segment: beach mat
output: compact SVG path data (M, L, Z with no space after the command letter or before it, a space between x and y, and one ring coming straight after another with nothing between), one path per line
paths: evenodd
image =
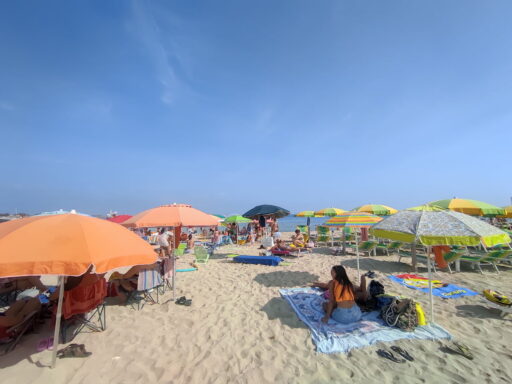
M425 339L430 340L446 338L450 339L451 335L441 327L434 324L418 327L412 332L406 332L397 328L386 326L377 311L363 313L363 319L359 322L348 324L342 324L330 319L326 325L321 320L324 315L322 307L323 297L323 291L315 288L293 288L291 289L280 289L280 294L291 306L298 316L310 329L313 341L318 352L325 353L346 353L353 349L362 348L380 342L391 342L402 339Z
M433 286L432 295L447 299L453 299L468 296L474 296L479 294L476 292L459 286L454 284L445 284L443 287L443 283L437 280L433 280ZM428 278L413 274L402 274L400 275L389 275L388 277L393 281L412 289L416 289L428 294L429 293L428 284Z
M284 260L279 257L275 256L255 256L239 255L241 256L234 257L233 260L238 263L255 264L267 265L272 266L276 266L283 262Z

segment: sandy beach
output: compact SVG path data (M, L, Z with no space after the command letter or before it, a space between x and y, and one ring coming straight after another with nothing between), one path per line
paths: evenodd
M126 306L112 305L107 306L107 330L102 333L79 334L74 342L82 343L93 353L91 357L59 360L56 369L44 368L50 362L50 351L36 353L37 342L52 332L48 322L36 333L26 336L17 348L0 360L0 382L33 383L304 383L332 383L337 382L380 383L402 382L413 383L512 382L510 318L501 318L497 311L488 309L483 298L479 296L448 300L434 299L438 323L473 349L475 359L470 361L461 356L445 353L442 348L445 341L402 340L394 343L408 350L415 358L414 362L397 364L376 356L377 345L343 354L326 355L315 352L309 330L297 317L289 305L280 296L278 290L284 287L300 287L319 279L326 280L331 266L340 263L350 268L351 276L355 278L355 257L329 256L327 248L320 248L298 259L290 259L291 265L274 267L234 263L224 256L230 253L258 255L257 246L226 246L219 249L210 261L196 272L178 273L177 293L194 299L191 307L179 306L170 301L171 293L166 292L159 305L147 305L139 312ZM397 256L362 257L361 270L374 270L388 292L406 295L420 301L426 309L429 295L395 284L384 275L409 271L408 264L396 262ZM457 274L438 272L437 277L477 291L490 287L497 287L506 292L512 291L511 270L505 267L499 276L487 269L483 274L466 269ZM186 267L193 259L193 255L185 255L179 259L179 267Z

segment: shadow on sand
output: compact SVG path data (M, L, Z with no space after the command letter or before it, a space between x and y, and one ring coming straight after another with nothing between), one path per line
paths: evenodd
M266 303L261 309L261 311L265 312L269 320L279 319L282 325L287 326L291 328L308 328L297 316L293 310L287 302L283 299L279 297L275 297Z
M318 280L320 278L316 275L312 274L308 272L290 271L274 271L276 272L263 273L256 275L254 279L257 282L267 287L278 287L282 288L291 287L305 286L308 284Z
M457 311L456 316L461 317L467 318L469 317L483 319L499 319L508 321L512 321L512 320L506 318L501 316L501 311L497 309L484 306L484 305L473 304L469 305L460 305L456 306Z
M370 270L386 274L406 273L412 271L412 267L408 264L402 263L402 262L382 260L373 257L360 257L360 269L363 273L366 271ZM356 257L352 257L348 258L344 257L340 257L340 264L344 266L356 269L357 267L357 262ZM421 270L421 266L419 266L419 270Z

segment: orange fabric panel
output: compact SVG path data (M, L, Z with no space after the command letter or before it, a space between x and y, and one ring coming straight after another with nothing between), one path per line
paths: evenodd
M122 225L130 228L147 227L174 227L183 226L198 227L217 226L219 222L218 218L212 216L206 213L194 208L189 205L181 204L174 204L170 205L164 205L144 211L123 222Z
M437 265L441 268L446 268L449 266L446 262L443 257L444 254L450 252L451 248L448 246L434 246L432 247L435 257L435 261Z
M88 313L102 303L107 295L107 284L104 278L94 274L87 274L79 285L71 290L64 292L64 296L62 312L63 319L68 319L74 315Z

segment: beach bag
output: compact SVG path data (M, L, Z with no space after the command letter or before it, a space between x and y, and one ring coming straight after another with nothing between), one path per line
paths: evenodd
M370 297L374 298L378 296L379 295L385 294L385 290L383 285L378 281L374 280L372 280L369 286L369 291Z
M412 332L418 325L418 319L415 302L410 299L400 299L394 298L392 302L388 305L383 307L381 311L381 315L383 319L388 326L395 326L405 331Z

